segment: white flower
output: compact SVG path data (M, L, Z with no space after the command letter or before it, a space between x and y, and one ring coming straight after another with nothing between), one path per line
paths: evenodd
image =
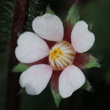
M73 64L75 58L75 54L76 52L81 53L88 51L92 46L94 44L95 38L93 33L92 33L88 30L88 26L84 21L80 21L76 23L72 31L71 36L71 45L68 41L63 41L64 33L64 31L63 24L58 16L49 14L44 14L43 16L37 17L34 20L32 24L33 29L35 33L31 32L26 32L22 34L19 38L17 43L18 45L15 51L16 56L18 60L22 63L32 63L42 59L48 56L49 56L49 64L37 64L33 66L32 66L27 70L21 74L19 82L20 82L21 87L25 88L27 93L31 95L37 95L41 93L46 87L52 75L53 71L57 71L62 70L61 74L59 78L59 91L62 97L62 98L66 98L72 95L72 93L81 87L85 82L85 77L83 73L79 68L74 65ZM50 50L47 44L43 39L57 42Z

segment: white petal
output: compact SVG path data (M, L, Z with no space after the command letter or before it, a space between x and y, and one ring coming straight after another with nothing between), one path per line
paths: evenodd
M95 37L93 33L88 30L88 24L87 26L86 22L82 21L78 21L80 22L76 23L72 31L71 37L71 41L74 48L77 52L82 53L87 51L93 46L95 39Z
M64 32L62 21L61 22L60 18L55 15L49 14L44 14L43 16L37 17L33 20L32 26L34 31L40 36L45 39L51 41L62 41L63 40L63 36Z
M46 87L51 77L52 73L52 69L49 65L43 64L39 64L37 65L31 66L29 69L22 73L19 80L21 87L26 89L27 94L33 95L37 95L41 93Z
M39 60L49 55L49 48L46 43L45 41L35 34L31 32L26 32L22 34L21 35L19 38L17 44L18 42L18 45L15 51L16 56L19 61L23 63L31 63Z
M66 98L72 95L72 93L78 89L83 85L85 81L85 77L81 70L75 66L73 65L68 66L66 69L64 69L59 78L59 91L62 97L65 98Z

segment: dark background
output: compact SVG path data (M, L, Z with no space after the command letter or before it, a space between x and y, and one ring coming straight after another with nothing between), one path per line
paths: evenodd
M96 68L90 69L86 71L86 76L87 78L90 82L92 86L92 90L90 92L80 89L82 90L78 90L69 98L61 101L61 102L59 110L110 110L110 0L81 0L77 2L79 3L78 4L81 21L82 19L84 20L88 23L93 25L92 31L93 31L96 37L96 41L94 47L89 51L91 52L93 56L97 57L97 59L100 63L102 65L101 68ZM11 110L45 110L43 109L50 110L56 110L55 105L49 87L48 87L38 96L30 96L24 93L23 94L19 94L18 88L19 89L17 81L13 81L14 79L16 77L14 77L10 79L8 71L9 71L10 63L9 61L10 59L9 55L10 49L9 50L10 45L12 21L14 8L15 1L13 0L0 0L0 110L6 110L4 109ZM55 1L49 0L38 0L40 1L38 6L37 7L36 16L40 14L40 12L45 12L45 9L49 2L50 7L57 13L55 14L57 14L62 17L70 6L72 0L53 0ZM26 27L30 27L31 19L29 16L27 21L30 23L26 23L25 31L29 29ZM19 76L19 73L15 73L15 75ZM31 3L30 1L30 8L32 8ZM13 82L10 83L9 79ZM14 85L14 87L8 85Z

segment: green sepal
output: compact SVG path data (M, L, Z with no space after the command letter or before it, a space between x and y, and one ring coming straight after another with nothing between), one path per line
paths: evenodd
M20 63L16 65L12 70L14 72L23 72L29 68L27 65Z
M85 90L88 91L90 91L92 87L87 79L86 80L83 86L81 87Z
M49 8L47 8L46 13L55 15L55 13Z
M100 68L99 67L101 66L98 62L96 58L91 55L87 56L89 57L89 61L88 62L83 68L84 69L96 67Z
M93 27L93 24L92 23L88 25L88 30L91 31L92 31Z
M52 93L55 103L56 107L58 108L62 98L61 97L61 96L58 91L57 94L54 90L50 90L52 91Z
M23 93L27 93L26 92L25 88L21 88L17 95L19 95Z
M75 5L71 5L73 6L69 9L68 14L66 18L66 22L69 22L73 25L77 22L79 21L79 17L78 10L76 4L73 4Z

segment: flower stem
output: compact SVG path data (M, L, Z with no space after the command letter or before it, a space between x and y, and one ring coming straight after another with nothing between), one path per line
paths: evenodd
M17 74L13 72L12 73L12 69L17 63L17 61L15 57L15 49L17 44L16 43L18 37L20 33L22 33L24 30L25 23L26 19L28 6L29 0L16 0L15 5L13 18L12 25L11 34L11 38L9 52L9 63L8 78L7 87L6 102L6 110L19 110L19 103L20 95L18 95L19 89L20 89L19 84L19 80L18 82L19 76L19 74Z

